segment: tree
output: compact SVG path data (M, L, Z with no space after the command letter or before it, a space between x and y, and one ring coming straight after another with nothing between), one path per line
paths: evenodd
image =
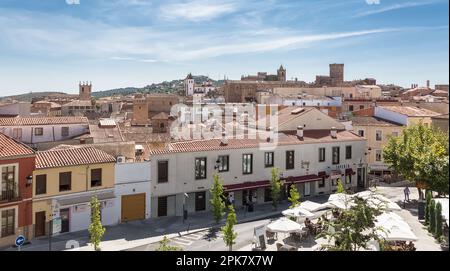
M165 235L161 241L159 241L159 247L155 250L158 251L178 251L182 249L175 246L170 246L169 243L170 242L166 235Z
M91 223L88 229L90 236L90 240L91 242L94 246L95 251L99 251L100 250L99 246L102 238L106 230L102 225L101 221L100 208L100 203L97 198L96 196L95 196L91 198L90 206L91 204Z
M410 127L403 130L401 135L397 137L390 137L388 143L383 150L383 155L385 162L389 164L392 169L409 181L414 183L418 190L420 199L424 198L422 190L424 188L430 189L441 194L449 194L449 154L448 135L437 129L429 128L421 123Z
M339 179L338 183L337 184L337 188L336 193L345 193L345 189L341 180Z
M216 223L219 223L222 218L224 214L225 204L223 200L223 195L224 189L220 178L218 174L214 174L214 182L212 187L210 191L212 197L210 201L212 208L213 215Z
M436 219L435 226L435 237L439 240L442 235L443 220L442 219L442 206L440 202L439 201L436 205L435 216L435 221Z
M289 195L288 199L291 203L292 204L288 207L290 208L294 208L300 205L299 198L300 200L300 195L295 185L292 185L289 192L290 196Z
M229 211L227 219L225 226L221 228L221 230L223 234L223 238L224 242L229 249L229 251L232 251L232 247L235 243L236 237L237 239L237 234L233 229L234 226L237 222L235 211L233 206L231 204L229 207Z
M435 211L436 207L435 202L436 201L432 200L430 205L429 216L429 231L433 234L434 234L436 227L436 213Z
M326 237L329 242L334 241L334 245L324 245L323 249L335 251L356 251L362 248L367 248L369 241L374 240L378 241L380 243L384 243L384 239L379 235L380 229L375 227L376 217L382 213L380 209L369 206L367 200L358 197L352 200L355 204L350 209L341 211L341 213L335 221L324 221L324 226L325 230L317 236L317 238ZM328 230L333 227L334 230Z
M432 199L432 191L428 190L426 192L426 196L425 213L425 225L429 225L429 212Z
M271 189L272 204L276 210L280 197L281 187L281 183L279 177L279 172L278 168L272 168L271 173L271 181L270 183Z

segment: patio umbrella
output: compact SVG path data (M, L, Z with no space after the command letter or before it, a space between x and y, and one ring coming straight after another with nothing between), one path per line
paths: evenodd
M417 237L411 229L409 225L399 216L391 212L387 212L377 217L377 221L375 222L375 226L380 228L384 230L378 230L377 233L379 236L384 238L388 241L417 241L418 239Z
M267 225L267 227L270 231L275 232L288 233L297 232L301 230L302 226L299 224L291 220L284 217L283 217Z
M330 208L331 207L326 204L320 204L315 202L309 201L305 201L301 203L301 208L302 208L306 210L311 212L315 212L321 210Z
M314 217L315 215L302 207L294 207L296 208L289 209L282 211L282 214L286 216L299 217Z
M371 191L365 191L354 194L353 197L357 197L361 198L366 199L371 207L375 207L382 206L386 208L386 209L390 211L397 210L402 210L400 206L391 200L384 196L380 194L375 193Z

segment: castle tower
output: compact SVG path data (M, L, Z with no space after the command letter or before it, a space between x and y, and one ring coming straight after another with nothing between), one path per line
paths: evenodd
M184 82L185 90L185 95L188 96L192 96L194 94L194 90L195 82L193 77L191 73L189 73Z
M148 124L149 120L149 113L147 100L145 96L145 95L140 94L136 94L134 98L133 105L133 125L144 125Z
M332 85L339 85L343 83L344 81L344 64L331 64L329 65L330 69L330 77Z
M285 82L286 80L286 69L283 69L285 68L281 65L279 69L277 71L278 81L280 81Z
M83 82L82 84L80 81L79 86L79 100L91 100L92 88L92 84L87 82Z

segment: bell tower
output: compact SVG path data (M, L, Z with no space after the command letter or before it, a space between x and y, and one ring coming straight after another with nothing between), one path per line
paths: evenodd
M79 99L82 100L91 100L92 88L92 83L90 82L79 82Z
M278 68L277 73L278 81L286 82L286 69L281 65L279 69Z
M188 96L192 96L194 93L195 82L193 77L191 73L189 73L185 80L184 84L185 86L185 95Z

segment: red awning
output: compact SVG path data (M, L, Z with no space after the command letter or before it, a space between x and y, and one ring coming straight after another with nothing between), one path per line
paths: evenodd
M345 175L352 175L356 174L353 170L352 168L347 168L345 171Z
M322 171L318 173L318 177L323 178L324 178L328 177L325 171Z
M265 181L248 182L244 183L229 185L224 185L224 188L225 192L237 191L241 190L252 189L271 186L270 185L270 181L267 180Z
M297 176L293 177L288 177L285 179L285 183L290 183L288 184L295 183L302 183L316 181L321 179L322 178L314 174L310 174L312 175Z
M333 178L339 178L343 175L342 174L340 170L332 170L330 175L332 179Z

